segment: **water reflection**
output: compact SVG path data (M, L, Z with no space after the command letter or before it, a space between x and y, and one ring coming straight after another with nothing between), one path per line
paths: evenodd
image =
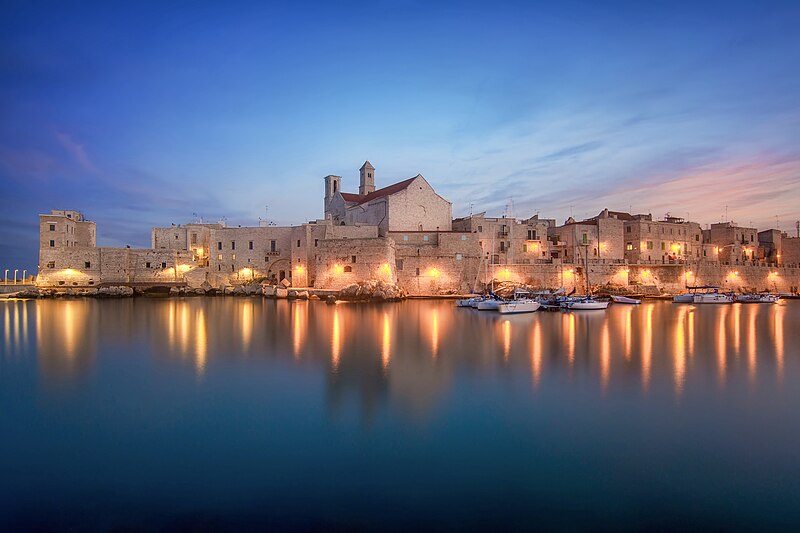
M327 306L316 302L279 302L249 298L177 299L10 301L2 301L3 361L20 354L34 354L44 388L67 384L77 385L90 376L99 357L112 357L118 347L146 344L151 348L139 356L185 365L206 382L217 367L239 358L279 360L285 357L302 367L330 371L330 386L342 393L353 386L374 405L384 396L376 391L391 390L395 398L402 397L418 412L425 412L424 398L432 402L456 375L503 375L510 379L524 372L536 391L565 377L577 388L590 376L601 396L624 390L627 383L638 381L643 395L668 384L672 396L680 397L706 386L706 373L722 387L743 381L753 388L765 381L782 383L787 370L786 354L800 351L797 331L800 308L794 301L770 306L684 306L650 301L638 306L613 306L605 313L538 313L507 318L496 313L454 309L449 301L408 302L378 306L346 305ZM729 361L729 350L745 352L741 362Z

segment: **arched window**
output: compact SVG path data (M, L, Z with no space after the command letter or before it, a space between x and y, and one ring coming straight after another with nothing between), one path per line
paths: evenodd
M352 271L352 267L350 266L345 266L344 268L344 272L347 273L353 272Z
M337 181L333 181L333 193L336 193L337 191Z

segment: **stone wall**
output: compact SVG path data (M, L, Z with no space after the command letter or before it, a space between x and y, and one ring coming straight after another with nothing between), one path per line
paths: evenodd
M377 279L392 283L396 282L395 259L395 244L392 239L386 238L348 239L328 239L320 242L316 250L315 272L316 276L314 287L319 288L337 290L355 282L372 279Z
M397 284L411 295L438 294L446 292L466 293L473 289L481 274L482 254L478 238L475 234L464 232L398 232L390 234L396 243Z
M388 197L389 205L388 231L418 230L433 231L450 231L452 226L452 204L437 194L422 176L418 176L411 184L403 190Z

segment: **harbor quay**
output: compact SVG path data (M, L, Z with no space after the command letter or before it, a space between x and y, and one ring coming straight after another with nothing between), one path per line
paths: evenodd
M483 288L494 280L547 289L563 288L581 294L588 286L611 287L631 293L650 295L677 293L692 285L712 285L733 291L797 293L800 282L800 226L794 236L779 230L742 227L731 221L711 224L705 229L699 223L668 215L659 220L650 215L605 210L586 220L567 219L563 224L536 215L528 218L509 216L490 217L480 213L453 219L451 202L439 195L422 174L377 189L375 168L368 160L360 167L358 192L343 192L341 176L324 176L324 217L294 226L278 226L263 222L256 226L230 226L224 221L209 223L200 221L152 228L151 248L97 247L97 225L78 210L56 210L40 215L40 238L37 289L48 291L82 291L113 287L154 287L223 293L254 285L270 287L271 295L294 289L338 292L354 284L371 282L393 287L397 294L430 297L469 293Z

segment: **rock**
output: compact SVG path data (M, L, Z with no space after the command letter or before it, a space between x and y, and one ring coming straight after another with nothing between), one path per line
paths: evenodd
M297 291L293 290L289 290L287 296L288 299L296 299L297 297Z
M134 295L134 289L130 287L122 286L113 286L109 287L105 287L98 289L97 293L97 297L104 298L117 298L130 297Z
M326 304L330 305L335 304L337 300L336 296L332 295L328 295L325 299Z
M205 289L201 288L197 288L193 290L196 295L205 295L206 292Z
M309 300L320 300L320 298L319 296L315 294L311 294L309 297Z
M213 287L208 281L209 280L205 280L200 286L199 288L206 292L210 291Z
M179 296L183 294L181 289L177 287L171 287L169 291L169 295L172 296Z
M285 278L281 280L280 284L283 285L284 288L287 288L292 284Z
M247 293L246 292L243 286L239 285L235 287L234 287L232 291L232 294L236 296L243 296Z
M298 299L307 300L309 299L309 295L308 291L297 291L296 295Z
M262 287L262 294L266 297L274 297L275 293L276 287L272 285L263 284Z
M275 296L282 299L288 297L288 291L286 288L282 288L278 287L275 291Z
M249 296L252 296L261 293L261 288L260 284L249 284L244 286L245 293Z
M351 284L345 287L338 293L338 298L342 300L353 301L393 301L406 297L406 293L395 285L378 280L370 280Z

